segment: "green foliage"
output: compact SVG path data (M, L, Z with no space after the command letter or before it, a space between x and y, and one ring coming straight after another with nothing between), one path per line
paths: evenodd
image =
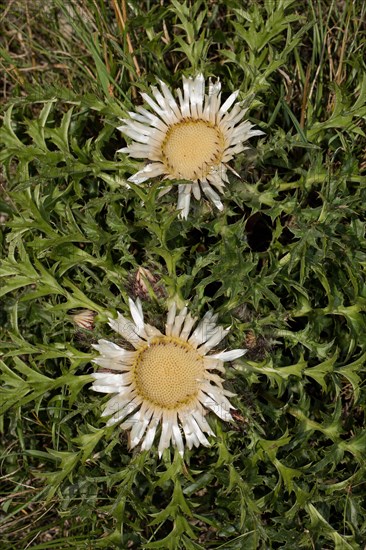
M121 548L212 549L359 549L366 539L365 455L366 243L364 227L366 199L365 148L366 85L363 46L365 38L365 6L360 2L310 2L305 6L291 0L244 3L240 1L104 2L100 0L53 2L46 8L28 3L25 16L21 1L11 2L1 23L5 41L0 53L6 73L0 156L3 168L0 184L0 371L1 523L3 549ZM183 460L172 449L159 460L155 452L129 452L126 434L106 426L100 417L102 399L88 390L94 354L92 346L99 338L115 339L105 321L118 310L127 314L127 298L137 296L136 271L142 266L154 275L143 298L147 321L159 327L164 323L168 297L189 305L199 316L210 307L219 313L221 324L232 327L224 347L248 347L248 354L227 368L227 387L236 393L233 423L229 425L209 416L217 435L210 447L187 451ZM240 179L232 173L223 198L225 210L218 214L205 200L194 202L187 222L177 219L175 191L159 196L165 181L137 186L126 180L141 164L115 152L125 144L116 127L144 91L160 77L173 87L197 71L222 79L224 96L237 88L250 109L249 116L266 134L232 163ZM96 313L92 330L76 326L74 314L84 308Z

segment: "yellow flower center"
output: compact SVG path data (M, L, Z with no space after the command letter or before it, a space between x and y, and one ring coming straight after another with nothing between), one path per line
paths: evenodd
M133 366L134 378L137 391L142 398L161 408L174 409L187 404L196 399L199 388L204 375L204 368L203 357L188 343L172 337L157 337L151 343L140 350Z
M220 129L215 125L208 121L192 119L187 118L180 122L171 126L168 131L162 145L162 155L163 161L168 173L178 179L195 180L203 178L211 171L212 167L220 164L224 150L224 137Z

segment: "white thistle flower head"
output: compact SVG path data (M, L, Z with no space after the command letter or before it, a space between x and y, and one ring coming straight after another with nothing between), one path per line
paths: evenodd
M77 326L82 328L86 330L93 330L94 326L94 320L96 313L88 309L83 309L79 310L72 310L71 317L73 321Z
M136 107L136 112L129 112L130 119L122 119L124 125L118 129L134 141L128 146L119 150L134 158L151 160L144 168L128 179L132 182L139 184L153 177L164 176L168 180L188 180L178 185L178 202L177 207L181 212L181 217L187 218L189 212L191 192L198 201L202 191L220 211L224 208L217 191L221 194L228 180L226 165L234 156L248 148L243 144L251 137L263 134L261 130L252 130L253 126L250 122L242 120L247 110L236 100L240 91L233 92L221 106L221 85L218 78L214 84L210 78L208 94L205 94L205 81L202 73L193 78L183 77L183 92L177 89L178 101L175 100L167 85L159 80L161 92L157 87L151 86L154 99L145 93L140 94L151 109L149 110L141 106ZM162 194L171 190L171 185Z
M140 443L143 451L152 447L159 425L161 430L158 448L159 455L172 444L183 457L185 444L188 448L210 445L205 434L214 435L206 419L207 412L212 411L224 421L230 421L232 406L227 397L235 395L223 388L223 380L217 372L224 373L224 362L236 359L244 354L246 350L240 349L208 354L226 335L228 330L216 325L217 315L208 312L196 326L197 319L191 316L186 307L177 313L175 303L169 310L164 334L152 325L145 323L140 300L134 302L129 299L132 321L119 314L116 320L110 319L109 325L134 347L134 351L129 351L107 340L99 340L98 344L93 346L101 354L93 361L99 366L112 372L97 372L92 375L95 379L92 388L96 391L114 395L107 403L102 415L110 417L107 423L108 427L122 421L121 429L129 430L129 444L131 449Z

